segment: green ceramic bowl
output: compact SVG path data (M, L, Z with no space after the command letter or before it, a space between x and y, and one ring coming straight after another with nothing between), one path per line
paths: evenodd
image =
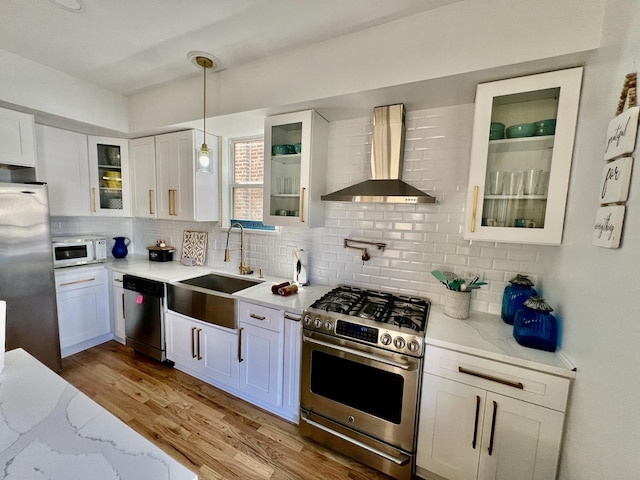
M535 129L534 134L536 136L550 135L554 135L556 126L556 119L549 119L538 121L533 124Z
M497 122L491 122L490 127L490 131L489 138L490 140L494 140L503 139L504 137L505 129L505 125L501 123Z
M281 144L283 145L273 145L272 148L272 153L275 155L282 155L286 154L293 153L293 149L291 145L285 144Z
M524 123L520 124L516 124L511 126L506 129L506 138L517 138L528 137L533 136L535 129L534 125L531 123Z

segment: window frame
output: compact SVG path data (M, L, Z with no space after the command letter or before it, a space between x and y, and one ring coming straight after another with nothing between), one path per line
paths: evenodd
M265 135L251 135L253 136L229 138L228 145L229 150L228 155L228 164L229 168L228 181L228 219L229 225L235 222L242 224L245 230L249 230L253 232L268 233L280 232L277 226L265 225L262 218L259 220L241 220L233 218L234 210L234 193L236 189L247 188L259 188L264 193L264 169L266 165L263 168L263 173L262 182L258 183L257 182L237 183L235 180L235 170L236 160L235 156L236 148L236 144L261 141L264 149ZM263 162L267 162L266 161L263 154ZM260 216L263 217L264 208Z

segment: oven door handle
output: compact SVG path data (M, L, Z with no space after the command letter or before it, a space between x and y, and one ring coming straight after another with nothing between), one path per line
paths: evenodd
M408 371L414 369L411 367L415 365L407 363L402 363L378 356L370 354L349 348L318 340L303 336L303 341L337 350L357 356L369 359L377 362L382 363Z
M364 449L374 454L382 457L398 465L406 465L410 460L410 456L403 454L398 457L395 457L372 447L355 439L349 437L339 432L333 430L305 417L302 414L301 419L314 427L336 436L346 441Z

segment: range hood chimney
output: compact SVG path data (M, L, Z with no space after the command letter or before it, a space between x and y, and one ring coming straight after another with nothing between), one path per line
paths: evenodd
M373 130L371 160L372 179L357 184L329 194L321 196L321 200L326 201L415 204L420 203L435 203L435 198L404 182L400 178L402 172L405 134L404 121L404 104L399 104L374 107L373 118Z

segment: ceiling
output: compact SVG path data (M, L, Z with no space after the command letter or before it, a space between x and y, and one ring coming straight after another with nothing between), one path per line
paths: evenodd
M0 48L20 56L125 95L185 76L196 75L198 68L187 59L189 51L207 51L218 59L223 69L289 50L349 34L462 0L165 0L1 0L0 5Z

